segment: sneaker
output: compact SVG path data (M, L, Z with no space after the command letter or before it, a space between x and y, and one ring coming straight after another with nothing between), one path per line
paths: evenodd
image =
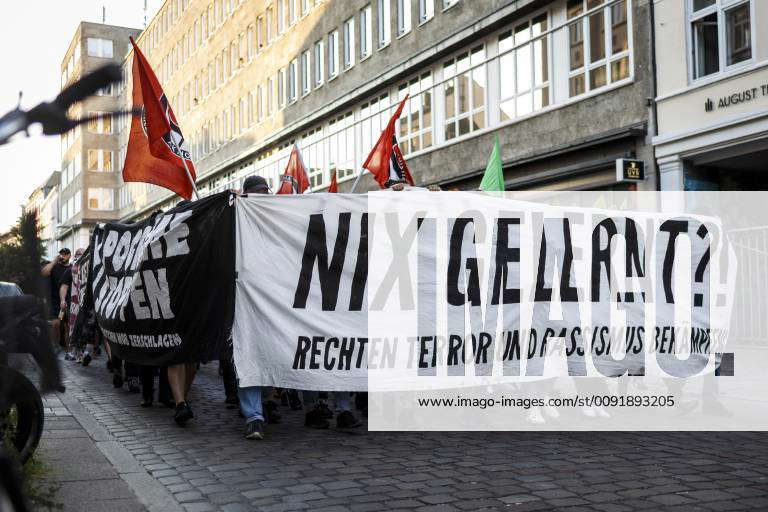
M260 440L264 438L264 422L261 420L253 420L255 421L248 422L246 426L245 438L249 440Z
M225 399L226 410L227 409L234 409L239 407L239 400L237 396L230 396Z
M115 373L113 376L113 387L116 388L122 388L124 382L123 377L119 373Z
M287 394L288 398L288 404L291 410L303 410L303 405L297 390L289 390Z
M319 402L315 407L315 408L323 419L332 419L334 416L333 412L332 412L325 402Z
M87 352L83 355L82 364L84 366L88 366L92 360L92 356L88 353Z
M282 416L277 412L278 406L276 402L270 400L265 402L263 408L267 423L272 424L276 424L281 422Z
M305 414L305 421L304 426L317 429L328 429L330 425L328 421L322 417L321 413L317 408L313 408Z
M336 418L336 427L339 429L352 429L361 427L363 423L355 417L351 411L342 411Z
M141 389L140 388L140 382L138 378L139 377L129 377L128 382L128 388L131 393L139 393Z
M187 402L181 402L175 406L174 421L180 426L184 426L186 422L194 417L193 411L189 406Z

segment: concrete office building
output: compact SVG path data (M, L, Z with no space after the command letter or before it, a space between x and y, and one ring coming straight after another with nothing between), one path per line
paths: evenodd
M74 251L77 247L87 247L91 229L96 223L118 219L116 193L121 181L117 159L118 141L112 119L108 117L81 125L61 137L61 166L58 203L58 224L54 238L58 247L67 247ZM136 29L86 22L81 22L78 26L62 61L61 70L61 89L87 73L110 62L122 63L127 50L129 36L139 34ZM73 107L69 115L75 118L117 110L122 103L119 87L108 87L95 96Z
M768 51L768 2L761 0L656 0L656 54L658 74L658 136L654 139L663 190L768 190Z
M60 247L56 238L57 228L59 224L59 199L60 171L53 171L46 179L46 180L31 193L24 207L24 211L28 213L33 212L36 214L39 228L38 235L43 245L44 252L43 257L50 260Z
M244 177L257 172L274 184L284 169L292 144L299 144L315 191L326 189L333 171L338 174L341 191L348 191L363 162L401 97L411 95L398 127L399 141L418 184L440 183L444 188L476 189L496 137L500 139L508 189L548 188L553 189L656 189L649 126L653 88L649 0L214 0L167 0L138 39L170 99L198 168L198 185L204 194L239 185ZM119 210L121 218L139 217L177 201L170 192L145 184L125 184L120 191ZM646 179L638 184L616 182L615 159L636 158L647 163ZM127 142L127 123L121 123L121 159ZM376 186L368 174L361 181L359 191ZM129 52L124 67L129 75L133 56Z

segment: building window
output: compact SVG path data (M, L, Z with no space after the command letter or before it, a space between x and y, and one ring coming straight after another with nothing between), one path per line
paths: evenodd
M338 30L335 30L328 35L328 72L329 80L337 76L339 68L339 37Z
M112 133L112 120L111 116L106 116L93 119L89 119L88 124L88 131L95 134L108 135ZM106 113L100 112L89 112L89 117L103 115Z
M285 85L286 71L284 67L278 71L278 85L277 83L278 91L278 109L281 109L285 107L285 98L286 100Z
M391 41L391 25L390 0L378 0L378 30L379 46L380 48L386 46Z
M113 153L110 151L87 149L87 170L93 172L113 172Z
M442 0L444 10L458 3L459 0Z
M289 25L293 25L296 21L297 17L296 8L296 0L285 0L288 4L288 19Z
M312 130L304 135L301 142L302 148L302 152L310 183L312 190L323 185L325 172L327 169L327 165L325 157L323 131L321 126Z
M282 34L285 30L285 25L286 13L285 4L286 0L277 0L277 33Z
M419 17L420 23L424 23L430 19L434 16L434 0L419 0Z
M316 88L323 84L324 78L324 47L323 49L324 42L320 40L314 43L314 84Z
M114 206L113 204L114 194L114 190L107 188L88 188L88 208L92 210L97 210L102 211L113 210Z
M240 55L239 46L233 41L230 46L230 76L234 76L239 66L240 62L242 62Z
M254 43L255 45L254 36L254 29L253 25L249 25L247 29L246 34L246 56L249 63L253 59L254 53Z
M328 154L329 170L331 174L335 171L337 175L338 180L351 176L355 173L355 130L353 113L350 112L331 121L328 126Z
M263 86L259 85L257 88L256 101L256 121L261 122L264 116L264 101Z
M696 79L708 76L737 65L752 61L752 35L751 0L689 0L690 26L692 57L692 77Z
M470 51L463 53L444 63L443 70L444 81L443 85L445 121L444 134L447 140L485 128L485 101L486 81L485 48L481 46L477 46Z
M302 16L308 13L308 12L310 8L310 0L301 0L301 14Z
M293 59L290 63L288 67L288 73L287 77L288 79L287 89L288 99L288 103L292 103L297 100L298 78L298 59Z
M605 0L567 0L567 19L579 18L568 26L570 70L569 79L569 96L574 97L624 79L630 76L630 42L627 14L628 5L626 0L595 10L588 16L581 16L586 12L597 8L606 3Z
M347 69L353 66L355 57L354 53L355 41L355 29L354 31L355 22L354 18L350 18L343 23L343 61L344 69Z
M311 77L310 72L311 68L310 64L310 54L309 49L301 53L301 87L302 95L305 95L309 93L311 88Z
M269 6L266 11L266 38L267 44L271 44L273 40L274 36L273 32L274 28L274 10L272 6Z
M274 78L269 77L267 87L267 116L271 116L274 111L274 91L275 87Z
M259 17L256 22L256 43L257 47L256 50L258 54L263 49L264 45L264 17Z
M540 110L550 104L549 58L549 35L542 36L548 29L547 15L543 14L530 21L517 25L514 29L503 33L499 36L500 88L500 118L502 122Z
M360 10L360 58L363 59L370 55L372 48L372 34L371 11L371 7L370 4Z
M89 57L109 58L113 58L113 41L108 39L92 38L87 38L87 52Z
M399 37L411 30L411 0L397 0L397 33Z
M407 154L431 147L433 143L433 108L432 101L433 95L432 88L433 84L431 72L427 72L399 86L399 102L408 94L409 99L399 120L399 144L403 154Z

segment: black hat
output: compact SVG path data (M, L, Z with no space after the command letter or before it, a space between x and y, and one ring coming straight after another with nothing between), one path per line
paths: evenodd
M264 177L253 175L246 178L243 184L243 193L254 193L262 191L269 191L269 187Z
M70 249L66 248L61 248L59 252L60 255L70 255L71 253Z

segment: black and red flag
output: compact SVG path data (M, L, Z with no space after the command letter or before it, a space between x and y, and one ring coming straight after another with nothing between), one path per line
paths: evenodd
M151 67L132 37L134 55L132 72L133 82L132 98L134 110L141 110L141 116L134 116L132 120L122 179L126 182L141 182L150 183L166 188L187 199L191 199L196 175L186 143L170 104Z
M407 94L392 117L362 167L368 169L374 176L381 188L388 188L388 183L405 181L413 186L414 182L399 147L395 131L395 123L400 116L408 98Z
M310 186L310 181L299 150L298 146L294 144L285 172L280 178L280 184L276 194L280 195L291 194L303 194Z

